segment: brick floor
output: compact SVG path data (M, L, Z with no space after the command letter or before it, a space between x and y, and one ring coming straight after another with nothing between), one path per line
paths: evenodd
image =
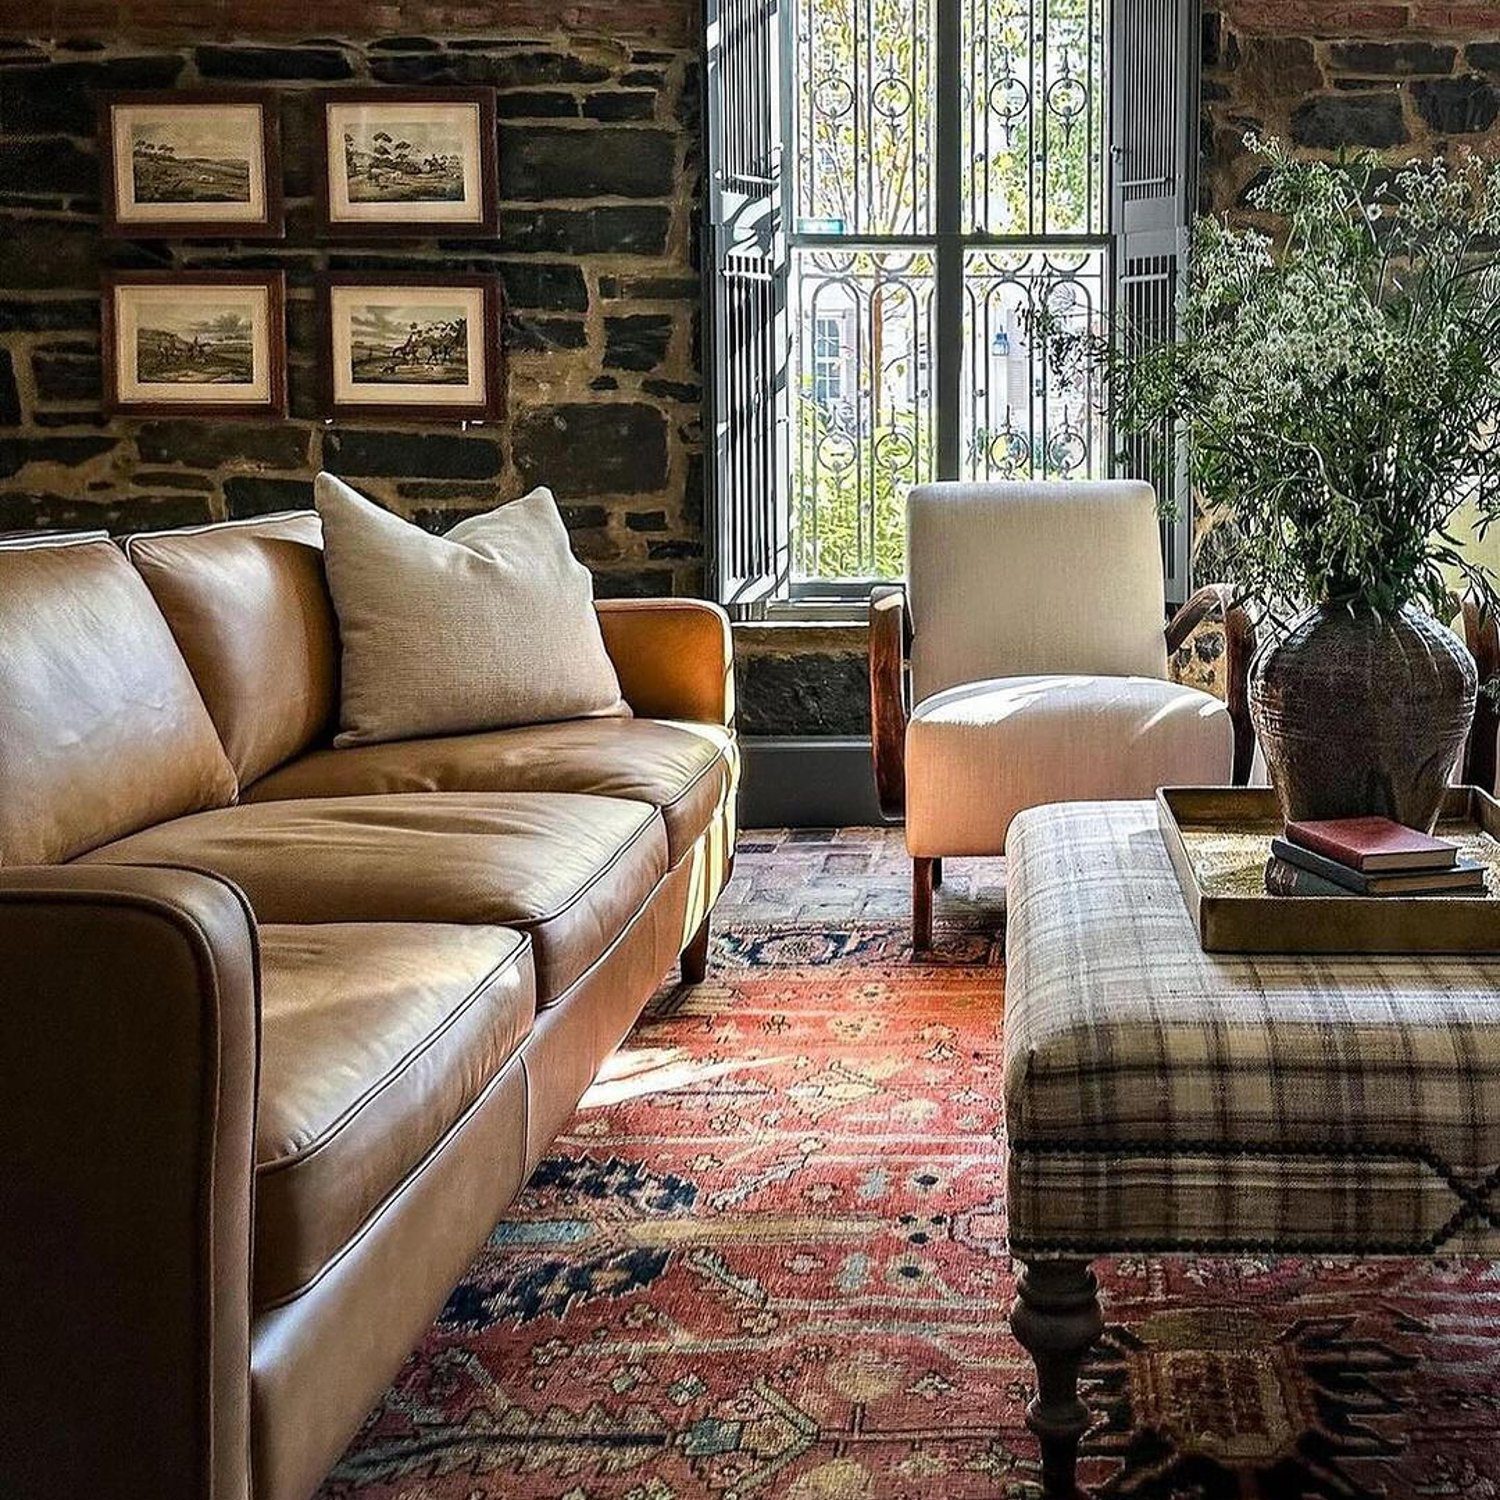
M745 924L790 924L880 920L910 922L910 864L900 827L774 830L752 830L741 835L734 876L716 911L723 922ZM943 930L998 930L1004 922L1004 859L945 859L944 882L935 899L935 925L940 940Z

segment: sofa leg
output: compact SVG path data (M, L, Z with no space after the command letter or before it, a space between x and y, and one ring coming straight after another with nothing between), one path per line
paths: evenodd
M932 884L934 889L942 888L943 880L943 863L940 858L936 858L931 861L932 867Z
M1079 1443L1089 1425L1089 1411L1077 1392L1081 1361L1103 1332L1097 1280L1085 1260L1039 1261L1026 1265L1017 1283L1017 1296L1011 1315L1011 1330L1036 1363L1038 1391L1026 1409L1027 1426L1040 1441L1044 1500L1073 1500L1081 1495L1075 1478Z
M932 949L933 868L936 860L915 857L912 862L913 953L921 953Z
M710 917L706 914L702 923L680 955L680 972L682 982L689 985L702 983L707 977L710 933Z

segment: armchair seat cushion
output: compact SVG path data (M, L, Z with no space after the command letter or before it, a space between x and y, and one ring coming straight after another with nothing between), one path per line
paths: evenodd
M567 792L626 799L651 804L663 814L672 864L684 856L731 795L737 778L738 759L733 730L717 725L628 718L591 718L477 733L315 751L279 768L247 789L242 800L257 803L291 799L437 792Z
M948 688L918 703L908 726L906 742L906 839L913 858L1001 854L1012 819L1027 806L1066 801L1135 799L1152 796L1159 785L1228 785L1233 770L1233 725L1225 704L1204 692L1154 678L1061 674L996 678Z
M309 1284L469 1109L516 1052L532 1026L534 991L530 944L522 934L501 927L398 923L267 925L261 931L262 1044L256 1128L255 1301L261 1307L286 1298Z

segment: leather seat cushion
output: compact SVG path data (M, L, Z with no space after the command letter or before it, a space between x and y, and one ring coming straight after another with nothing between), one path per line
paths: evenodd
M364 923L261 927L262 1035L256 1135L255 1302L261 1308L303 1289L355 1235L367 1218L441 1140L518 1049L534 1017L534 987L529 943L521 933L489 926Z
M236 806L166 823L90 853L88 860L134 864L169 864L212 871L240 885L261 923L374 922L449 922L512 926L531 934L535 952L538 1004L545 1005L581 975L602 953L646 900L668 867L663 820L651 806L623 799L555 793L423 793L380 797L348 797Z
M651 804L663 812L673 865L685 854L729 796L737 778L737 751L733 731L718 726L637 719L612 718L575 720L466 735L403 741L310 753L274 771L245 792L244 801L259 802L296 798L440 791L558 791L622 798Z
M1001 854L1014 815L1029 806L1066 801L1150 798L1159 785L1221 785L1232 780L1233 726L1225 704L1206 693L1155 678L1060 674L992 679L945 690L919 703L908 726L906 745L906 838L912 857Z

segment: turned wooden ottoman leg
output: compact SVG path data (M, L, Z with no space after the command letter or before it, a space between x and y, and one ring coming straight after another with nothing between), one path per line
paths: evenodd
M680 972L682 982L689 985L702 983L707 975L710 938L710 918L706 915L698 929L680 955Z
M1104 1331L1096 1278L1085 1261L1036 1261L1023 1268L1010 1321L1014 1335L1035 1361L1039 1388L1026 1413L1027 1426L1040 1439L1044 1500L1074 1500L1078 1494L1076 1468L1079 1443L1089 1424L1089 1410L1078 1394L1078 1376L1082 1360Z

